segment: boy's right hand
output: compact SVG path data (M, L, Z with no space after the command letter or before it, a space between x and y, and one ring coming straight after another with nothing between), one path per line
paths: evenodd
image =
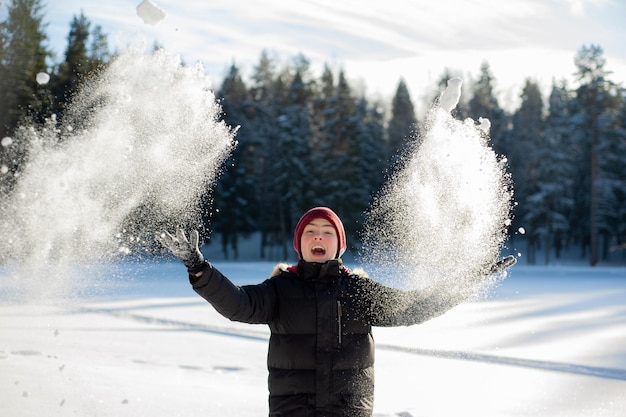
M491 266L490 271L491 274L496 274L504 271L509 268L515 264L516 264L517 260L514 256L510 255L498 260L495 264Z
M190 240L187 239L185 233L182 229L178 229L175 237L166 231L156 236L156 239L167 248L171 251L172 254L182 261L188 270L189 274L196 274L203 270L206 264L206 262L198 246L199 242L199 234L197 230L192 231L190 235Z

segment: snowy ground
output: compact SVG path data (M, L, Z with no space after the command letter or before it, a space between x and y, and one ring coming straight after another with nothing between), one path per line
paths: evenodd
M220 317L189 288L182 265L171 263L117 266L118 274L95 294L88 291L75 299L43 305L14 304L5 298L0 302L0 417L38 416L184 417L203 416L261 416L267 413L265 357L268 333L264 327L232 323ZM509 278L485 300L463 304L443 316L419 326L375 330L377 345L375 416L467 416L496 417L519 416L617 417L626 415L626 267L535 267L515 266ZM255 282L264 277L273 265L265 263L225 263L216 265L239 283Z

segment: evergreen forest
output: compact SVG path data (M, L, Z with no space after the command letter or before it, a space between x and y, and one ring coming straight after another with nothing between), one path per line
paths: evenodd
M418 118L415 104L403 79L398 80L396 92L390 103L368 98L348 83L349 75L326 66L320 75L312 74L309 61L305 55L295 55L288 65L280 64L265 50L248 78L234 62L215 92L222 106L224 122L237 127L237 144L213 190L207 190L205 227L214 233L226 257L237 260L240 241L254 233L261 235L260 255L268 258L268 248L280 247L280 259L290 256L292 232L300 215L310 207L324 205L333 208L343 220L352 248L357 248L364 215L382 185L402 163L402 155L414 145L426 123ZM514 217L509 232L512 239L522 239L527 263L546 262L560 258L566 249L593 266L601 262L626 262L626 87L612 81L601 45L582 45L578 51L572 51L572 72L576 74L574 84L554 79L549 96L543 97L538 84L530 78L523 81L519 108L508 112L495 95L496 80L486 60L464 87L462 100L452 114L459 119L484 117L491 121L490 142L496 153L507 159L515 191ZM43 0L8 0L6 20L0 23L0 139L0 199L8 196L28 159L28 144L4 146L19 126L41 125L51 118L59 122L83 80L105 68L115 56L101 27L93 25L81 11L69 23L66 50L58 60L48 48ZM446 70L433 90L432 103L454 73ZM42 70L51 76L48 85L39 85L35 79Z

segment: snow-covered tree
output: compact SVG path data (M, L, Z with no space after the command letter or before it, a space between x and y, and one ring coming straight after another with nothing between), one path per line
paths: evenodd
M319 175L323 180L319 182L316 192L317 204L328 205L338 212L339 216L347 217L343 207L346 202L344 200L347 189L352 181L357 180L350 173L352 167L349 166L356 132L355 118L356 110L355 100L342 69L338 76L337 84L333 95L326 100L325 104L323 125L317 143L319 150Z
M311 194L311 181L316 180L311 164L311 143L312 133L310 111L310 100L312 92L303 78L303 69L297 69L284 98L284 104L276 118L277 134L273 147L274 156L269 162L270 170L273 174L273 186L279 192L279 196L274 203L274 214L278 221L278 237L283 251L282 258L286 260L291 246L292 232L299 217L307 208L307 200L314 198Z
M604 127L604 121L616 107L617 103L612 83L606 78L609 74L605 68L606 61L601 47L594 45L582 47L578 52L575 59L577 70L577 79L579 86L576 91L574 121L577 128L574 133L575 146L580 150L578 154L578 166L584 170L576 187L579 191L576 196L576 205L582 209L581 217L587 210L588 226L588 242L590 250L590 263L595 266L598 262L600 254L599 238L603 224L600 208L600 200L603 193L599 190L601 185L606 183L600 164L610 146L612 139Z
M540 170L545 161L547 144L545 144L543 114L543 102L538 85L534 82L527 79L521 95L521 106L513 116L513 128L507 137L507 156L515 187L515 198L519 204L516 209L515 226L522 226L526 229L527 249L527 259L529 263L535 263L535 250L539 239L548 240L549 227L545 227L550 208L545 205L542 199L541 181L543 180Z
M570 157L570 130L568 105L569 99L567 90L561 86L554 85L549 100L549 113L545 125L544 139L535 156L538 163L536 167L538 181L534 192L528 195L526 201L528 210L526 216L536 235L543 239L545 263L549 263L553 246L557 257L559 259L563 236L569 228L569 222L568 217L573 206L573 178L575 174L575 168Z
M354 224L349 245L357 249L363 222L366 211L370 206L376 193L380 190L385 178L385 173L389 167L387 156L388 145L384 136L384 119L381 107L374 104L370 106L363 96L357 103L357 112L356 117L358 121L356 129L355 142L355 151L352 157L354 166L354 172L357 177L353 182L350 191L346 196L350 198L351 206L348 210L354 215Z
M205 224L220 235L222 251L227 259L232 249L234 259L238 259L238 243L240 237L244 237L255 230L256 222L257 204L254 191L253 172L254 145L246 112L246 107L248 103L248 94L246 86L241 77L238 67L233 63L219 90L218 94L222 107L222 118L230 126L237 129L237 144L232 154L225 164L225 168L212 195L208 196L210 212L205 213Z
M261 54L259 62L254 68L251 76L249 112L249 126L253 134L254 158L254 163L253 167L255 192L258 203L258 226L261 233L261 256L266 257L265 250L267 246L275 245L277 238L277 231L280 227L274 204L280 196L281 190L277 190L274 186L274 175L269 166L269 161L277 156L274 149L278 134L276 120L281 111L277 107L277 97L276 88L277 73L275 60L270 56L268 51L264 50Z
M626 88L623 87L619 89L619 96L621 104L619 105L618 116L619 123L616 127L615 136L616 134L616 142L615 151L608 155L614 158L614 163L611 165L613 169L613 174L616 179L614 190L614 202L613 207L616 207L613 211L615 224L614 230L616 237L616 244L614 247L621 252L623 260L626 255L626 165L622 156L626 154Z
M600 256L602 260L607 260L610 254L618 250L626 250L624 246L626 227L626 165L623 160L626 153L626 131L625 126L626 106L624 90L616 88L611 90L611 96L617 100L599 116L598 125L600 139L596 147L597 173L596 187L598 200L597 211L598 232L601 237Z

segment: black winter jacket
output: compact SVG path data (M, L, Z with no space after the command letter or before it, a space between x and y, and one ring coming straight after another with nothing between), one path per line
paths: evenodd
M463 300L436 288L422 291L402 291L384 286L365 276L353 274L336 259L322 264L302 261L257 285L236 286L209 264L198 279L191 277L194 290L209 302L225 317L235 321L269 324L271 332L268 355L270 416L338 416L363 417L372 415L374 383L374 343L371 331L372 326L412 325L425 321L442 313Z

